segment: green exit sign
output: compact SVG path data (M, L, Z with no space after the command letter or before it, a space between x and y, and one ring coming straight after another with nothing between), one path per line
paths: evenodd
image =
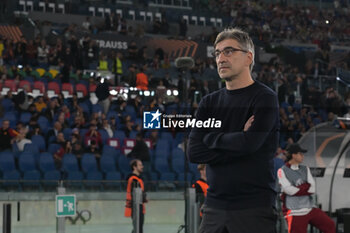
M75 216L76 212L76 196L74 195L56 195L56 216L59 217L71 216Z

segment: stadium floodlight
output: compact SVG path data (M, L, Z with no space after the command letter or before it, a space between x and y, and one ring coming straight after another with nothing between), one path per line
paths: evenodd
M169 97L172 93L171 90L167 90L167 94Z
M110 94L113 95L117 95L118 93L118 91L114 90L110 90Z
M142 96L143 94L143 92L141 91L139 91L139 95Z
M173 90L173 94L174 96L178 96L179 93L178 90Z
M154 96L155 94L155 92L153 91L151 91L151 96Z
M149 95L150 97L150 91L144 91L144 95L148 97Z

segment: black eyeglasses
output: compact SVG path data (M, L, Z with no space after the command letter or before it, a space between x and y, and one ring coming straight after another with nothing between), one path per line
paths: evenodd
M218 58L222 52L225 56L226 57L230 57L234 52L239 51L246 53L249 51L241 49L240 49L232 47L228 47L224 48L224 49L220 51L221 50L215 50L212 54L213 57Z

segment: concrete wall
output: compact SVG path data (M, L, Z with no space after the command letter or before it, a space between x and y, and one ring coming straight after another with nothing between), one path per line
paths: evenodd
M32 193L8 194L10 198L2 198L6 195L2 192L0 205L2 207L4 203L12 203L12 226L21 228L30 227L54 227L56 224L54 193L49 194L45 193ZM85 226L96 225L121 225L125 224L130 225L131 220L124 217L125 193L110 193L109 195L97 193L78 193L77 196L78 203L77 207L78 211L85 210L89 210L92 215L91 220ZM181 225L184 221L184 213L185 205L184 200L178 199L182 196L180 193L176 194L172 193L153 193L149 195L149 201L146 205L146 216L145 224L170 224ZM13 199L20 200L20 222L17 221L17 201ZM2 211L0 211L0 225L2 225ZM77 224L82 226L82 221L78 219ZM66 221L67 226L71 225L70 221ZM106 200L101 200L103 198ZM8 199L8 201L3 200Z

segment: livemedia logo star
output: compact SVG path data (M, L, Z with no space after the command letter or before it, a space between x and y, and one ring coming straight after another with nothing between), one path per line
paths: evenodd
M156 112L154 111L148 112L144 112L143 115L143 128L146 129L160 129L161 127L161 125L160 116L163 114L159 113L159 108Z

